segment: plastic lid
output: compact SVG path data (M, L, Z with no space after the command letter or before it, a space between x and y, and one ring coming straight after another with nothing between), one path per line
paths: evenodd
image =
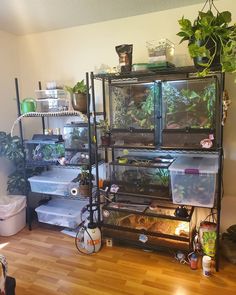
M204 157L200 157L196 156L192 157L188 156L180 156L170 165L169 170L172 172L183 172L187 174L194 174L207 173L216 174L218 171L218 159L216 158L210 157L212 158Z

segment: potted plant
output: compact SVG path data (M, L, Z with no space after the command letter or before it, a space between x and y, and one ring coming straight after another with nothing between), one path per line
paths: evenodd
M92 174L90 174L89 169L87 165L85 165L81 167L81 171L78 175L73 181L74 182L78 182L79 184L79 192L81 196L83 196L87 197L91 195L91 192L93 184L92 182L94 179L94 175Z
M30 185L26 178L39 174L42 168L27 168L24 173L24 150L19 137L17 136L12 136L1 130L0 135L0 157L4 157L9 160L13 162L15 169L8 177L7 186L7 191L11 194L26 194L30 189Z
M100 120L98 124L98 126L101 130L102 133L101 138L101 142L102 146L109 146L111 143L111 131L110 126L108 120L109 119L104 119L106 120Z
M79 111L83 113L87 113L87 87L83 80L79 81L72 87L68 86L65 86L65 90L70 93L72 105L74 110Z
M211 10L214 6L213 1L207 0L206 5L209 1L210 9L206 12L200 11L197 17L192 24L189 19L183 17L178 21L180 25L180 31L177 35L182 38L180 42L189 41L188 48L190 55L194 60L195 65L199 70L199 75L203 76L207 75L210 69L219 69L223 72L236 72L236 66L235 51L236 45L236 24L230 26L231 18L231 13L227 11L220 12L216 9L217 12L215 16Z

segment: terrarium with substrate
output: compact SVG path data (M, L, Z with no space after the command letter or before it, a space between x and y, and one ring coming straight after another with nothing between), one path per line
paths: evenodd
M154 146L155 144L156 132L158 123L156 121L156 115L158 107L157 95L158 93L158 84L153 82L149 83L126 83L117 83L111 84L110 91L110 106L112 143L116 146Z
M127 229L131 235L140 232L148 236L148 240L152 240L151 236L159 237L163 245L167 246L172 246L172 243L187 249L191 247L192 235L195 225L194 220L192 220L193 208L188 206L187 210L189 214L187 218L176 218L175 213L177 206L167 202L155 202L154 206L152 203L141 208L141 204L136 210L135 205L127 203L110 203L103 208L103 224L109 228L124 230L124 233Z
M216 109L217 85L215 77L203 78L205 79L195 78L182 80L168 81L164 81L162 84L162 118L163 122L162 139L162 145L165 147L202 148L210 148L215 146L216 142L216 128L217 128L215 120L216 116Z
M64 127L65 152L65 164L70 165L74 165L89 164L89 135L88 124L86 123L77 123L71 122L73 123L67 124ZM94 164L94 145L92 142L91 149L92 147L92 153L91 151L92 156L91 163ZM93 128L91 128L91 136L93 139Z
M64 127L64 132L65 148L70 149L74 149L78 150L83 149L88 149L88 141L89 137L88 132L88 124L86 123L72 123L70 124L66 124Z
M64 157L65 153L64 141L60 135L49 135L37 134L33 136L32 140L26 140L24 144L25 145L26 163L29 165L39 165L37 166L43 165L56 164L60 158Z
M170 161L162 161L157 158L152 158L136 157L128 156L126 157L118 158L110 164L111 183L117 185L119 188L118 193L129 193L131 194L151 196L156 198L160 198L169 199L169 173L168 168L170 164L173 159L167 159Z

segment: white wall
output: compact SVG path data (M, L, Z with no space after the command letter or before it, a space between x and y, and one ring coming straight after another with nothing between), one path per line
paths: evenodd
M134 48L133 53L133 63L142 62L147 62L147 56L146 41L151 40L157 40L164 37L173 41L176 45L177 65L187 65L191 63L187 51L187 44L178 45L179 37L175 35L179 29L177 20L181 18L182 15L193 20L203 5L195 5L176 9L99 23L83 26L37 34L28 35L18 38L19 52L21 97L34 96L34 91L37 87L37 81L42 81L44 87L46 81L55 80L67 84L71 84L85 77L85 72L94 70L95 66L99 67L102 64L106 64L112 67L118 65L118 57L115 51L115 46L124 43L133 44ZM229 116L225 128L225 135L224 139L225 151L225 175L224 179L225 189L225 196L226 202L231 195L229 206L223 210L236 210L236 185L234 179L234 175L236 156L236 135L234 131L235 122L234 113L236 106L234 95L236 87L233 81L235 77L227 76L226 86L233 102L229 111ZM236 21L236 8L234 0L220 0L215 3L219 11L228 10L232 12L233 20ZM232 223L236 223L236 219L232 219ZM223 225L226 217L223 216Z
M9 133L11 126L17 115L15 88L14 79L18 74L18 59L17 52L18 54L17 45L17 39L14 35L10 34L0 31L0 58L1 62L0 79L0 131L4 131ZM12 168L10 162L0 158L0 195L5 194L6 190L7 175L9 174Z

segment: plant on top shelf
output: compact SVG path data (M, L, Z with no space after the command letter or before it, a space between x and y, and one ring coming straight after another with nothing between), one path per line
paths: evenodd
M208 2L210 8L207 12L199 11L198 17L194 20L193 24L189 19L183 17L178 21L180 25L180 31L177 35L182 38L180 42L187 41L189 42L188 46L189 54L194 60L195 65L199 70L199 75L204 76L208 74L209 70L213 69L221 69L222 72L228 72L232 73L236 71L236 61L235 57L236 51L236 24L230 26L231 18L231 13L228 11L219 12L216 8L212 0L207 0L203 8L203 10ZM216 11L216 15L213 14L212 7L214 7Z
M100 120L98 124L98 126L101 130L102 133L101 138L101 144L104 146L109 146L111 143L111 129L109 124L108 119L103 119L105 120Z
M64 87L66 91L70 93L72 105L74 110L79 111L83 113L87 113L87 86L84 82L84 80L80 80L82 81L78 81L73 87L69 86L66 86Z

